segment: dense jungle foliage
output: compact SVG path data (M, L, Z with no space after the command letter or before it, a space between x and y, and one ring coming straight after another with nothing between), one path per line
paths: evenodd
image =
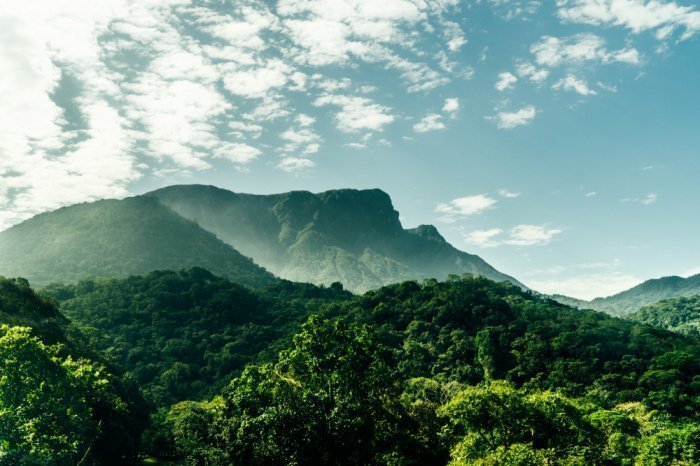
M654 304L646 306L632 313L625 317L630 320L666 329L696 338L700 338L700 295L690 297L686 297L664 300Z
M278 351L290 342L292 336L307 317L328 302L348 300L353 296L338 285L328 288L282 281L263 289L254 290L213 275L200 267L178 272L158 271L125 279L86 280L71 286L53 285L44 289L44 293L60 301L62 312L80 327L92 345L129 373L141 386L148 400L156 406L166 406L185 399L201 399L217 392L249 363L273 359Z
M446 281L405 282L353 297L336 285L328 288L284 282L256 292L214 276L199 268L181 272L159 272L123 280L87 281L75 286L47 288L93 343L140 381L155 410L144 438L144 451L153 456L181 458L189 464L538 464L696 464L700 459L700 428L696 419L700 405L700 349L694 339L592 311L577 310L523 291L513 285L467 276Z
M198 465L452 464L457 465L692 465L700 463L700 349L696 339L591 311L573 309L523 291L513 285L470 276L445 281L404 282L354 297L337 284L327 288L281 281L265 289L252 290L197 268L178 272L163 271L117 280L92 280L69 286L53 285L43 291L54 299L38 297L23 279L0 280L0 465L93 465L134 464L147 456ZM56 309L54 298L74 324Z
M24 279L11 280L0 278L0 465L68 465L83 464L122 465L137 464L141 433L147 422L146 404L134 383L123 378L103 361L85 342L82 337L58 311L52 302L35 294Z

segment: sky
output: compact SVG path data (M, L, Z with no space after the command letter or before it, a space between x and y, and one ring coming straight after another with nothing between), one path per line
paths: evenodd
M538 291L587 299L614 294L655 276L700 274L700 218L696 202L700 195L700 7L690 0L490 0L470 1L448 0L30 0L0 3L0 230L39 213L74 203L136 195L170 184L210 183L233 191L265 194L297 190L321 191L340 188L380 188L389 193L405 227L433 223L455 247L475 254Z

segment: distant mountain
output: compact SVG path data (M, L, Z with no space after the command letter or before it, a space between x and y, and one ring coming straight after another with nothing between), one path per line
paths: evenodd
M611 296L587 301L556 295L550 297L564 304L580 308L587 308L605 312L612 315L623 316L635 311L647 305L671 298L686 297L700 294L700 274L686 278L672 276L648 280L630 289Z
M646 306L626 316L626 319L662 328L687 335L691 335L700 336L700 295L696 295L691 297L674 298Z
M340 281L346 288L356 292L362 292L405 280L431 278L443 279L452 274L472 273L498 281L509 281L525 289L517 280L498 271L477 256L460 251L449 244L432 225L423 225L413 229L404 229L388 195L380 190L336 190L316 194L302 191L271 195L240 194L210 186L189 185L168 187L148 193L184 217L194 221L280 277L291 280L329 285Z
M42 286L54 282L74 282L91 276L106 277L122 277L149 272L158 269L178 269L199 266L240 283L253 286L271 284L276 280L272 275L195 223L182 217L163 205L155 197L135 197L122 200L107 200L76 205L39 215L0 233L0 276L20 276L26 278L35 286Z

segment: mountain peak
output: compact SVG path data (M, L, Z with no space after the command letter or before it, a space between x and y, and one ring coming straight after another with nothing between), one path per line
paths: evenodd
M448 243L445 239L439 232L435 226L427 224L423 224L415 228L407 230L408 232L417 236L424 239L435 241L443 243Z
M340 189L317 193L298 191L269 195L238 194L212 187L190 186L173 186L149 193L185 218L196 221L200 225L277 275L286 279L327 285L340 281L348 289L361 292L404 280L431 278L443 279L452 274L472 273L500 281L510 281L522 287L516 280L499 272L478 257L458 250L447 243L434 226L424 225L408 230L403 228L389 194L379 189Z

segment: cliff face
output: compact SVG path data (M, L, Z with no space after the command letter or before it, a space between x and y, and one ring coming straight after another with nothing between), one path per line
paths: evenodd
M270 195L239 194L209 186L173 186L149 193L182 216L194 221L280 277L326 285L339 280L350 290L361 292L404 280L431 278L445 279L449 274L473 273L501 281L507 280L522 286L514 279L497 271L477 256L457 250L444 240L435 227L424 225L408 230L403 228L389 196L381 190L335 190L322 193L298 192Z

